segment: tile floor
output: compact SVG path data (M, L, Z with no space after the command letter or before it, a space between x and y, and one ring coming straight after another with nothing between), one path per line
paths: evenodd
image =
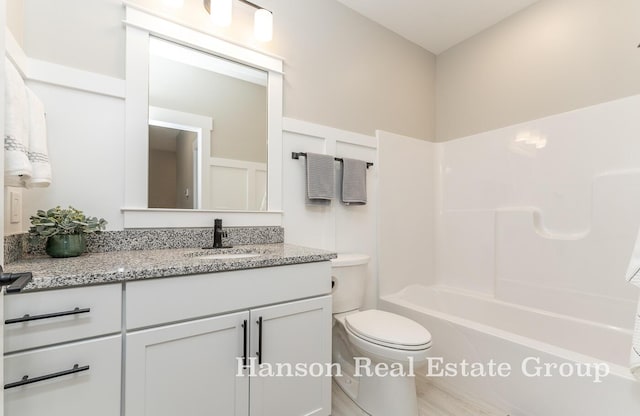
M508 416L508 413L500 410L492 406L485 403L455 394L432 382L421 376L418 376L416 381L420 416ZM368 414L358 408L334 382L332 388L332 416L367 416Z

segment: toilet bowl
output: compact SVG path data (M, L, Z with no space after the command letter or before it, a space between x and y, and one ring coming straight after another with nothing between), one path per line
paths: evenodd
M333 265L333 362L339 364L342 371L333 378L339 386L361 409L374 416L418 416L414 374L427 360L431 346L431 334L422 326L408 318L380 310L361 310L369 256L364 255L339 255L337 259L332 260Z

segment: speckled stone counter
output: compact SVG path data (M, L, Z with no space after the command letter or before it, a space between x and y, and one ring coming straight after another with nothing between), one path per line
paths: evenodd
M212 246L215 229L211 228L178 228L156 229L131 229L115 231L108 231L86 235L87 241L86 253L94 253L118 251L173 249ZM271 244L284 242L284 228L276 226L256 226L254 227L223 227L226 234L222 241L226 245L234 246L252 244ZM5 236L5 264L17 261L26 256L33 255L44 255L45 241L29 239L28 233Z
M33 272L33 279L21 292L54 289L166 277L237 270L325 261L336 257L335 253L322 250L283 244L264 244L262 245L247 245L230 249L205 250L194 248L151 250L118 251L102 253L89 253L75 258L57 259L44 256L33 257L20 260L8 265L6 272ZM243 254L241 253L259 254L255 257L222 259L205 259L204 256L215 254Z

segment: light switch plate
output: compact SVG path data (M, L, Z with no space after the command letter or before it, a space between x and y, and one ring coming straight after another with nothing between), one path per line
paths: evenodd
M11 191L10 194L10 221L13 225L21 222L21 210L22 206L21 197L21 192Z

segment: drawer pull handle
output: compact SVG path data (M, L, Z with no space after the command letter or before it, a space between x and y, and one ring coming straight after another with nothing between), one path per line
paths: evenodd
M261 365L263 361L263 349L262 345L263 327L263 319L264 318L260 317L259 318L256 322L258 325L258 350L256 353L258 360L258 364Z
M5 324L12 324L25 322L52 318L73 315L85 313L89 313L91 308L82 308L76 307L75 309L68 311L51 313L47 314L37 315L32 316L26 313L23 317L5 320Z
M88 371L91 367L88 365L80 367L78 364L75 364L72 369L62 371L42 376L31 378L27 375L23 376L22 380L15 382L9 383L4 385L4 390L9 389L43 381L64 376L81 372Z
M247 335L247 329L248 331L247 324L247 320L244 320L243 325L242 323L243 333L243 358L242 356L243 362L243 368L247 368L247 342L248 344Z

